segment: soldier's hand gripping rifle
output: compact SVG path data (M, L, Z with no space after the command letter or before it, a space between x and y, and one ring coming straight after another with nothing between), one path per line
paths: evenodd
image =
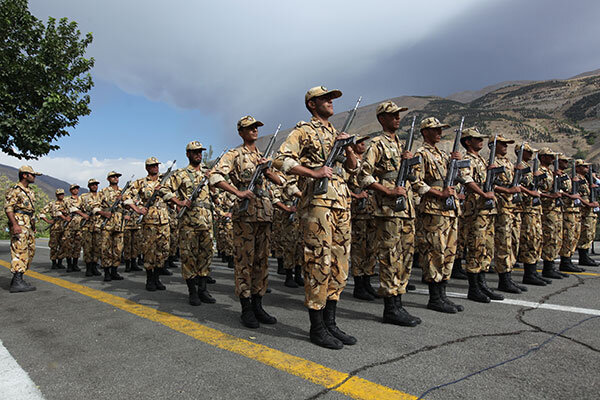
M164 185L166 182L171 176L175 171L171 171L176 162L176 160L174 160L169 168L165 173L159 183L160 186ZM152 194L150 198L148 199L144 205L144 207L147 211L154 203L158 195L158 190L155 189ZM138 224L142 222L145 215L143 214L141 215L140 215L137 221Z
M289 214L288 219L291 223L295 218L296 212L293 212ZM299 198L297 197L293 200L292 205L292 207L297 207L297 206L299 202Z
M267 162L256 166L256 168L253 174L246 190L255 191L258 181L263 178L264 173L267 169L271 167L272 162L271 160ZM276 138L280 130L281 124L279 124L275 133L271 138L265 151L265 158L270 158L272 153ZM249 205L250 199L244 198L240 206L239 211L243 212L247 211Z
M517 157L517 162L515 165L515 169L514 173L513 180L511 187L515 187L521 184L524 175L530 172L532 168L528 167L521 169L518 168L522 162L525 143L524 141L520 147ZM522 193L514 193L512 201L514 203L518 203L522 202Z
M558 155L556 155L553 164L554 168L553 185L552 192L553 194L560 193L560 191L564 182L568 177L564 174L559 176L558 174L559 168L559 164ZM555 206L563 206L562 198L556 198L555 202Z
M356 136L351 136L347 138L336 140L331 151L328 156L323 166L328 167L332 167L347 146L355 143ZM316 183L313 192L314 195L321 195L327 193L328 189L328 177L322 177ZM359 98L355 106L348 115L342 128L341 132L347 132L355 116L362 97Z
M593 169L591 165L590 165L587 178L590 189L590 202L592 203L597 202L598 189L600 189L600 188L595 188L591 186L595 184L595 180L593 174ZM600 208L598 207L594 207L593 211L596 215L600 213Z
M443 183L443 189L455 186L458 175L460 169L470 167L470 159L462 160L458 160L451 158L447 169L447 173ZM452 151L453 153L458 151L461 136L464 122L464 118L462 116L460 125L458 130L456 130L456 134ZM457 208L454 196L450 196L445 199L444 210L456 210Z
M580 187L580 182L577 180L576 182L574 179L576 176L576 170L575 159L572 160L571 177L571 195L575 195L579 193ZM579 199L573 199L572 204L573 207L580 207L581 205L581 200Z
M539 169L539 162L538 155L536 152L533 162L533 171L532 190L537 191L539 190L539 187L542 181L547 178L546 172L540 175L536 175ZM537 206L541 205L540 197L533 197L532 202L532 206Z
M132 180L133 182L134 175L132 175L131 180L127 181L116 200L115 200L111 206L108 211L109 213L113 213L121 202L123 194L124 194L131 184ZM101 229L104 229L106 225L109 220L109 218L105 218L101 225Z
M493 192L496 180L498 175L505 172L505 167L503 166L493 168L489 168L494 163L496 154L497 142L497 133L495 133L493 142L490 145L490 152L488 162L488 168L486 174L486 179L482 189L484 193ZM494 201L491 199L486 199L484 203L483 208L489 210L494 208Z
M195 187L188 200L193 204L199 195L201 191L208 181L208 177L204 176L200 183ZM177 219L179 219L184 215L188 208L187 206L183 206L177 215ZM217 165L221 158L226 153L227 149L224 149L222 153L218 156L213 165Z
M421 163L422 161L420 156L416 156L409 159L402 159L396 180L396 187L406 187L406 181L410 179L413 166ZM413 116L411 127L405 148L405 151L411 152L414 138L414 129L416 118L416 116ZM394 209L397 212L405 210L407 198L404 196L397 196Z

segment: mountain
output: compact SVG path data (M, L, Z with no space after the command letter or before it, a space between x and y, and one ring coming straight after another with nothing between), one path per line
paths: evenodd
M70 184L66 182L50 176L46 175L42 175L36 177L35 183L42 191L48 195L49 199L55 199L55 189L61 188L65 190L66 196L69 196L69 190ZM18 177L18 169L7 165L0 164L0 174L8 177L12 181L17 181ZM88 191L86 188L80 188L80 194L84 193Z

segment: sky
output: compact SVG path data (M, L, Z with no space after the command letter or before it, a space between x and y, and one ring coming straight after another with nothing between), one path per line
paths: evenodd
M66 17L77 22L81 31L95 36L87 54L96 58L92 75L96 85L90 93L92 114L82 117L69 136L56 141L61 148L38 160L24 162L0 153L0 163L18 167L27 162L47 175L81 184L93 176L103 181L109 169L122 172L125 177L145 175L143 160L153 155L163 162L163 171L175 158L179 167L186 165L185 144L194 139L213 146L215 153L241 143L234 124L247 113L266 123L259 133L271 134L280 122L284 129L309 117L302 101L307 88L319 85L341 89L345 95L333 104L338 112L351 108L359 95L365 105L404 95L448 95L459 91L474 90L506 80L538 80L568 77L600 67L600 25L596 20L600 12L599 1L517 0L423 0L419 2L373 0L359 3L335 0L276 1L272 0L206 2L183 0L100 0L29 0L31 13L41 19Z

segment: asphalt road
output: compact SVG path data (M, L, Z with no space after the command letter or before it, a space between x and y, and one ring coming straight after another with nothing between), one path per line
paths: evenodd
M271 264L270 286L273 292L264 298L264 307L279 319L278 324L253 330L245 329L239 321L240 306L234 295L233 272L215 259L212 273L218 283L209 287L218 303L193 307L187 304L187 289L177 268L172 277L162 277L168 290L154 293L144 291L145 273L125 274L126 280L106 283L97 277L87 278L82 274L51 271L46 241L39 241L33 271L100 291L95 298L45 280L27 277L37 288L36 292L16 294L8 293L11 274L7 268L0 267L0 339L10 354L27 373L46 399L197 399L309 399L378 398L368 385L390 388L390 398L402 398L401 393L417 396L442 385L426 394L427 399L451 399L597 398L600 391L600 268L588 268L588 274L574 275L545 287L531 287L528 293L506 296L514 302L496 302L485 305L459 298L454 300L467 308L463 313L447 315L427 310L426 286L420 283L420 270L413 273L418 290L404 296L404 304L410 312L421 317L424 322L414 329L381 324L382 300L367 302L354 299L350 282L338 306L338 325L358 338L358 344L336 351L319 348L308 342L308 316L303 304L303 291L283 287L283 277L276 275L274 259ZM203 332L204 326L226 334L232 349L210 340L215 331ZM459 297L466 294L467 281L451 281L448 289ZM313 362L290 373L287 355ZM130 300L124 309L101 299L103 293ZM0 259L10 261L8 242L0 240ZM264 345L246 354L235 349L248 343ZM325 384L337 371L347 378ZM161 311L156 318L139 316L153 309ZM497 285L497 276L488 273L491 288ZM343 384L350 376L355 385ZM520 281L523 272L513 272Z

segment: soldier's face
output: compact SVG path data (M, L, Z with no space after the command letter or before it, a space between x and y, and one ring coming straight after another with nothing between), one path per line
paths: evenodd
M554 157L549 155L539 155L539 159L542 165L547 166L551 164L554 161Z
M244 127L240 128L239 132L240 136L245 140L243 141L256 141L258 137L258 129L257 125L251 125L253 126Z
M529 151L525 150L523 152L523 161L527 162L531 160L532 159L533 153Z
M74 196L77 196L79 192L79 188L72 188L74 189L70 189L70 193Z
M56 197L58 201L62 201L64 198L64 194L59 194L57 195L56 196Z
M36 175L28 173L24 175L24 176L28 183L30 183L30 184L35 182L35 179Z
M562 171L562 169L566 169L568 166L568 162L565 160L563 160L559 159L559 167Z
M197 165L201 163L202 159L202 150L189 150L187 151L187 155L189 162L193 165Z
M150 165L147 165L146 168L148 174L153 176L158 174L159 170L159 164L154 164Z
M389 131L393 132L398 130L400 126L400 112L395 113L383 113L379 115L379 121L385 131Z
M483 139L481 138L475 138L471 137L467 142L471 149L475 151L480 151L483 147Z
M97 192L98 186L98 184L94 183L95 184L90 184L88 187L92 193L93 193Z
M442 128L426 128L422 130L422 134L425 140L430 143L437 143L441 141L442 132Z
M329 118L334 114L333 107L333 100L331 95L325 95L323 96L317 97L309 101L309 106L311 102L314 104L314 109L313 113L321 117L325 118Z
M504 142L497 142L497 145L496 150L497 154L501 156L505 156L507 154L508 144Z
M578 165L580 166L576 166L576 172L581 175L587 175L589 171L589 167L584 165Z
M119 177L115 175L108 177L108 180L111 185L118 184L119 180Z

